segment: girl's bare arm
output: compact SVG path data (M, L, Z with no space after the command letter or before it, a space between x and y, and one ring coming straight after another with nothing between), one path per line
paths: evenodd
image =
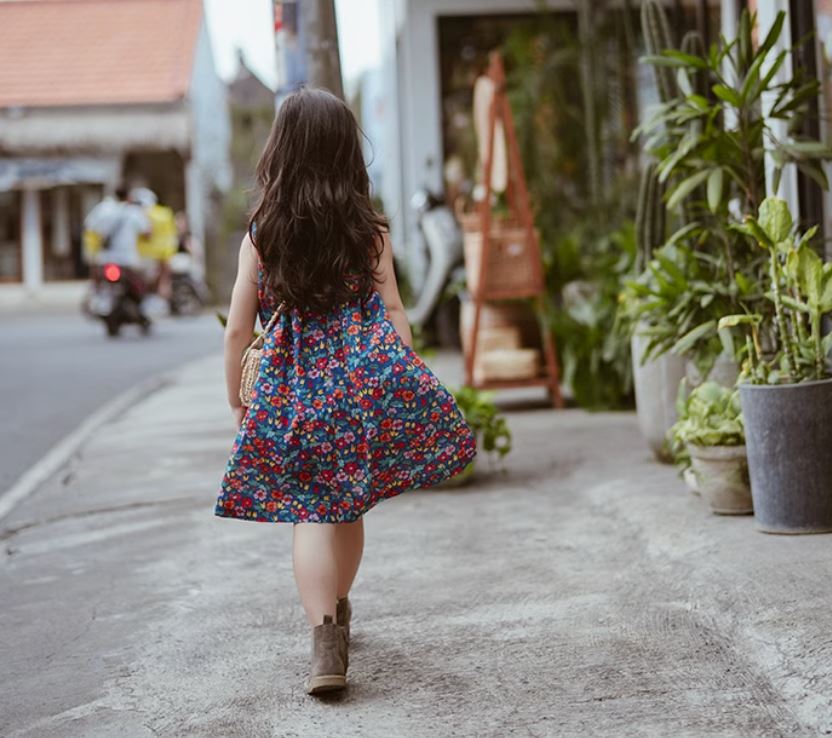
M379 264L376 270L376 275L375 279L376 287L384 302L392 323L406 345L412 346L412 335L403 304L399 292L395 276L392 245L390 241L389 234L385 233L383 241L383 247Z
M241 376L241 361L243 353L252 339L258 308L257 279L257 253L247 233L241 244L238 262L238 272L233 289L224 340L225 373L228 401L236 418L240 421L245 412L239 397L239 391Z

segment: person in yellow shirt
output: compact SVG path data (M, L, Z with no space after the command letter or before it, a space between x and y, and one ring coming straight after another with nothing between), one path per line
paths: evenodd
M155 293L168 302L171 296L171 273L169 261L178 251L178 232L172 208L159 204L156 194L147 187L139 187L132 190L130 194L131 201L141 206L150 222L150 231L138 240L138 250L141 257L149 266L155 276L153 282Z

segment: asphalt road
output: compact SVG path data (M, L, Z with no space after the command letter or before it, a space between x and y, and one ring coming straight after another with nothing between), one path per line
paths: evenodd
M209 314L194 318L164 319L156 322L150 336L143 338L133 326L126 327L119 339L108 339L101 324L87 320L79 314L66 313L57 315L0 315L0 467L0 494L10 487L27 469L99 407L127 389L158 373L221 349L222 332L215 318Z

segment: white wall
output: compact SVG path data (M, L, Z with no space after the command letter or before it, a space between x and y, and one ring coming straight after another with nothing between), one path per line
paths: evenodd
M778 13L782 10L787 13L786 21L778 44L772 55L772 59L776 57L778 51L783 51L791 48L791 28L788 16L789 10L789 0L767 0L758 4L759 35L761 39L765 37L773 25ZM778 195L786 200L794 213L799 213L799 193L797 183L797 169L793 164L784 168L780 184L779 191L775 192L772 185L775 163L769 155L766 161L767 192L771 195ZM774 79L779 82L787 82L793 75L791 55L789 53ZM769 124L776 137L782 140L789 140L788 127L784 121L770 120ZM776 94L769 94L763 98L763 112L767 115L776 98Z
M230 186L232 174L230 156L231 127L225 85L217 75L206 25L203 18L197 42L191 83L189 91L191 141L190 158L186 166L186 198L189 226L196 237L204 242L206 220L210 215L208 208L211 191L215 188L223 192Z
M15 152L48 152L52 149L63 152L110 152L143 147L184 150L189 146L189 129L187 113L183 105L137 106L125 106L118 107L30 108L18 113L0 112L0 148Z
M443 176L438 37L438 17L450 15L482 15L532 13L540 10L539 0L379 0L382 35L382 54L386 94L397 110L396 125L390 132L391 141L385 145L385 172L383 197L391 219L392 234L397 253L406 256L413 276L417 283L424 266L420 261L415 219L410 212L409 200L419 188L426 186L438 192L443 190ZM574 0L548 0L547 7L552 10L574 9Z

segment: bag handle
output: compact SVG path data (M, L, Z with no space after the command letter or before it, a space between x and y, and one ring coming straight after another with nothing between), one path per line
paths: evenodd
M271 330L282 313L285 307L285 302L281 302L274 311L264 327L263 331L254 343L258 348L263 346L265 342L265 338Z

